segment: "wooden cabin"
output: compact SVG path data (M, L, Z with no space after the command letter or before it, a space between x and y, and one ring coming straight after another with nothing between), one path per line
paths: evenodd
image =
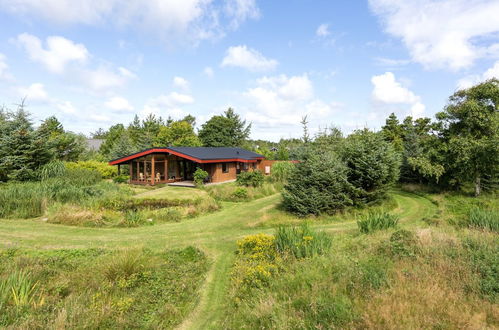
M194 173L198 167L209 173L208 182L215 183L230 181L235 180L239 172L255 169L262 169L264 157L261 155L241 148L227 147L170 147L166 148L150 148L130 155L109 161L109 165L117 165L120 171L121 165L128 165L130 179L130 183L137 184L149 184L172 183L182 181L192 181Z

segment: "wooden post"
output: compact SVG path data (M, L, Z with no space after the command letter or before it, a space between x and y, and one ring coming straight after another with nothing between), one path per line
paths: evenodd
M152 172L151 177L151 182L153 186L155 183L155 156L153 153L152 157L152 161L151 172Z
M136 161L136 166L137 168L136 173L137 171L136 175L137 173L136 177L136 180L140 180L140 168L139 164L140 165L139 161Z
M165 166L164 170L165 180L169 180L168 162L168 156L166 156L165 159L164 168Z
M130 161L129 164L129 182L131 181L133 177L132 178L133 166L133 161Z
M122 175L121 174L121 166L122 165L118 164L118 176Z

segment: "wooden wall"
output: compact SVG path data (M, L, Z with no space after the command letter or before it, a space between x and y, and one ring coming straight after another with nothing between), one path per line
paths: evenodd
M211 170L207 172L209 172L211 176L212 182L222 182L231 180L235 180L237 175L236 172L236 163L234 162L228 162L227 165L228 173L223 173L222 168L222 163L217 163L211 164Z

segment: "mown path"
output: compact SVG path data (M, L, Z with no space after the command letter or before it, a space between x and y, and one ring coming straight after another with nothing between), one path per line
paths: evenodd
M178 328L185 329L197 329L216 328L222 313L225 295L228 289L230 268L234 257L235 241L243 236L260 232L272 233L273 229L252 228L246 225L252 222L270 208L275 207L280 201L280 195L274 195L246 203L224 203L221 211L180 222L134 228L92 228L72 227L45 223L39 220L0 220L0 247L14 247L35 249L60 248L136 248L145 247L153 249L178 248L192 245L204 250L213 261L201 293L198 305ZM410 226L423 218L432 216L436 211L436 206L427 199L417 195L403 192L393 192L398 205L394 212L400 215L402 224ZM357 225L354 219L337 223L319 224L315 227L331 232L355 230Z

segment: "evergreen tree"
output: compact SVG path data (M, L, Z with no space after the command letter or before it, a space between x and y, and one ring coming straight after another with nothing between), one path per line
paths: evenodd
M0 138L0 180L15 180L22 181L34 179L36 176L36 169L52 160L54 156L46 138L37 131L34 130L28 114L24 109L24 105L22 103L16 112L7 116L7 119L3 126L4 131Z

